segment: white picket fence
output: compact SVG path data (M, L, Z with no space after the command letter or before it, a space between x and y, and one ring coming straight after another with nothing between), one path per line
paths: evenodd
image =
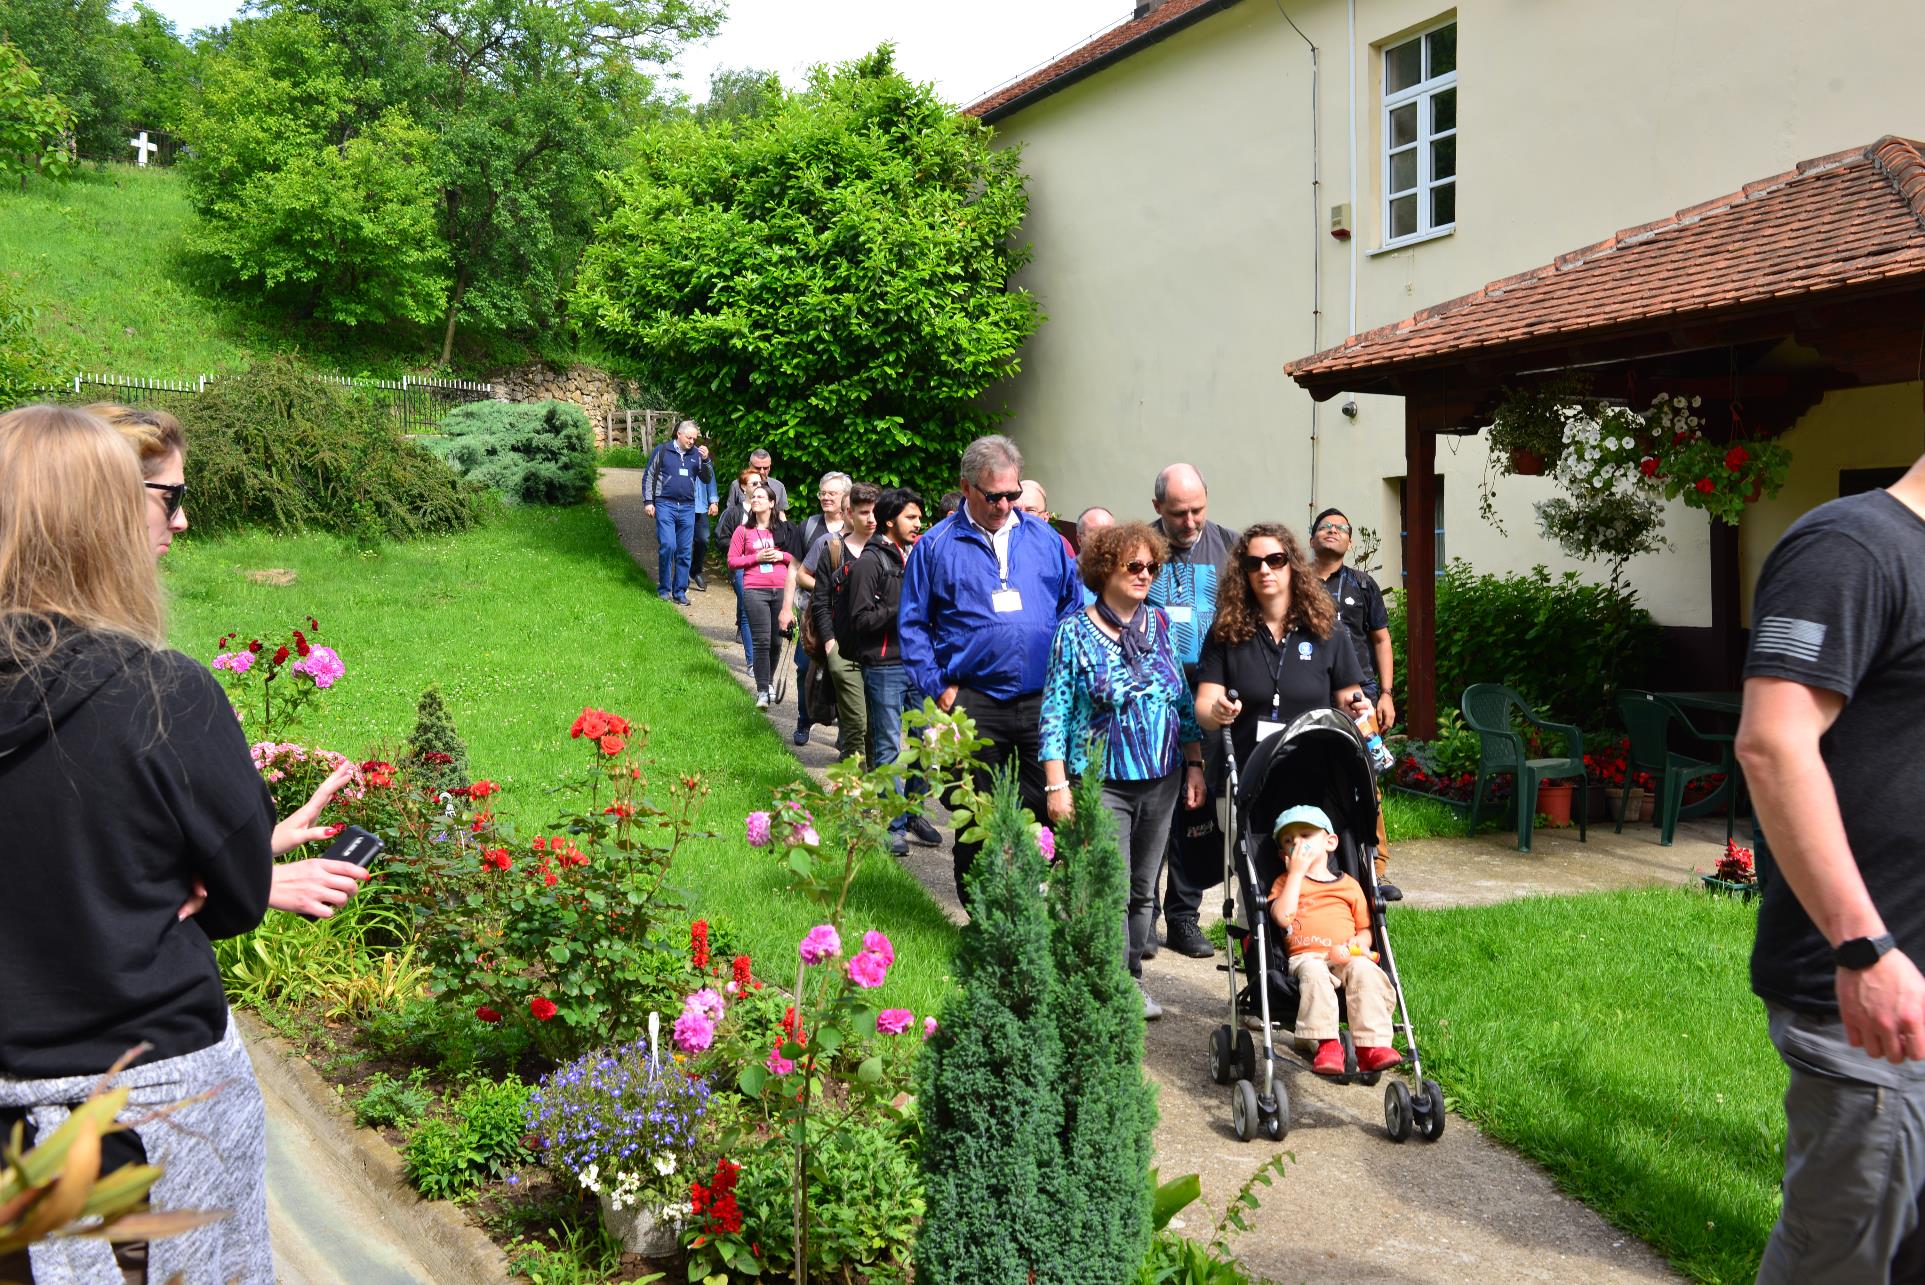
M405 375L398 380L381 380L323 374L315 376L324 382L370 394L384 401L405 433L432 432L443 414L454 406L497 397L495 385L463 380L422 379ZM118 402L138 400L141 394L198 395L220 376L201 374L185 378L170 378L82 372L70 377L74 395L97 389Z

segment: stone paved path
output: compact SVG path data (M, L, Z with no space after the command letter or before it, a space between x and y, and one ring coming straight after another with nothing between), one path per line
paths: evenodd
M1581 1282L1603 1285L1679 1280L1646 1244L1611 1227L1589 1208L1560 1194L1545 1172L1453 1115L1439 1142L1394 1144L1382 1132L1382 1089L1327 1084L1286 1053L1282 1070L1293 1104L1293 1128L1278 1148L1296 1155L1285 1179L1262 1192L1263 1205L1235 1249L1248 1268L1280 1282L1486 1283ZM1145 1062L1159 1090L1158 1164L1163 1174L1201 1173L1205 1199L1185 1212L1188 1233L1206 1237L1216 1217L1269 1149L1237 1142L1229 1124L1228 1091L1212 1084L1207 1070L1207 1035L1227 1011L1226 985L1213 960L1189 960L1166 950L1145 965L1147 985L1165 1007L1165 1018L1149 1025ZM1491 840L1414 842L1397 849L1397 877L1418 905L1472 904L1528 894L1683 881L1694 863L1707 869L1719 850L1697 827L1671 850L1658 848L1655 832L1611 836L1607 825L1582 846L1571 835L1539 833L1534 854L1508 854ZM600 489L620 537L652 579L656 566L653 524L641 511L638 470L603 470ZM717 578L678 613L710 643L747 689L750 684L734 629L734 599L725 579ZM952 917L960 920L947 849L913 848L906 864ZM816 769L833 760L829 729L819 729L797 758ZM794 728L794 696L769 714L785 736Z

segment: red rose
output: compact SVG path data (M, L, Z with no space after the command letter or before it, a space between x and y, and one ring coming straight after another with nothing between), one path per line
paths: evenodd
M628 720L620 716L604 713L607 724L607 731L623 737L629 736L631 729Z
M607 734L599 738L600 748L605 755L612 756L620 754L625 747L626 743L622 737L612 734Z
M598 739L609 731L608 716L601 711L585 707L570 729L571 738L581 738Z
M290 653L289 648L283 644L277 650L271 659L271 665L278 666L286 661Z
M1695 485L1697 491L1703 494L1711 494L1716 490L1715 485L1708 476L1699 479Z
M475 1016L484 1022L492 1024L502 1021L502 1015L497 1011L483 1004L475 1010Z
M1656 458L1648 456L1640 460L1638 467L1644 477L1655 477L1659 466Z
M553 886L559 881L557 876L552 870L545 872L543 881L545 886Z
M500 792L500 788L497 783L484 779L475 782L468 787L466 793L470 799L478 801Z
M531 846L533 850L538 852L546 850L547 844L547 840L543 837L538 836L532 840Z
M318 631L319 628L318 621L314 616L306 617L309 628Z
M547 1021L553 1018L558 1010L556 1005L547 998L538 996L530 1000L529 1008L532 1016L541 1021Z
M481 861L484 867L504 871L511 869L512 863L510 856L505 848L495 848L484 851Z
M252 653L258 654L263 649L263 644L257 639L249 641L248 650Z
M1725 454L1724 463L1728 471L1739 472L1750 459L1748 451L1742 446L1734 446Z

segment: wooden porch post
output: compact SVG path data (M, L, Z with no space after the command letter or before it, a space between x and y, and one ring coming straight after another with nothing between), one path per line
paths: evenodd
M1408 733L1418 740L1434 739L1437 730L1435 676L1435 541L1436 517L1433 484L1435 468L1436 435L1429 407L1419 397L1406 398L1405 552L1404 584L1407 633L1405 662L1406 707L1402 712Z

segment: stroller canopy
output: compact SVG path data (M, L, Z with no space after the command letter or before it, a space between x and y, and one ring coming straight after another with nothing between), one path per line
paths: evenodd
M1341 839L1337 866L1371 888L1375 881L1363 878L1369 863L1361 857L1366 848L1374 852L1378 806L1375 781L1367 750L1353 721L1336 709L1315 709L1302 715L1281 732L1257 744L1240 774L1237 806L1239 819L1262 880L1269 880L1282 870L1270 829L1288 807L1304 804L1318 806L1329 816Z

